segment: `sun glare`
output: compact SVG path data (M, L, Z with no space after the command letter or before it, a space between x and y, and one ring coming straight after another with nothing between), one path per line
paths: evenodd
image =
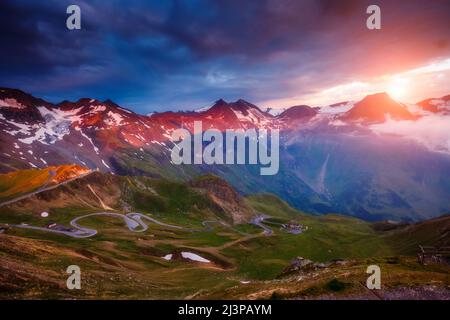
M409 82L408 79L404 79L399 78L395 79L389 83L386 90L389 95L393 98L397 100L401 100L406 98L408 94L408 86Z
M406 88L402 86L393 86L387 90L387 93L393 98L397 100L400 100L405 97L406 92Z

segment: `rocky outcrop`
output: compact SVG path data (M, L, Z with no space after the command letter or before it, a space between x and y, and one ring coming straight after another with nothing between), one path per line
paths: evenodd
M246 204L243 198L224 180L214 175L207 175L195 179L190 183L193 187L204 191L212 201L224 210L232 219L233 224L247 223L253 214L253 210L248 206Z

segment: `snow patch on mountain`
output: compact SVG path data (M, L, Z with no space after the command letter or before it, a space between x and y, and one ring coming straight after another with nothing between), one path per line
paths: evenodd
M18 134L26 135L30 135L32 130L34 129L38 129L39 127L39 125L30 125L14 122L16 121L12 121L6 120L6 123L15 127L16 130L5 130L5 132L13 136L15 136Z
M198 262L206 263L210 263L210 261L194 253L188 252L181 252L181 254L183 258Z
M95 105L90 107L90 112L88 113L93 114L94 114L106 111L106 106L102 105Z
M151 129L149 128L151 127L146 124L141 120L138 121L147 129Z
M133 112L129 110L119 107L118 108L118 109L127 113L132 114L133 114Z
M262 127L268 124L269 122L262 113L254 109L247 109L247 115L244 114L243 111L239 110L232 109L233 112L237 118L240 122L249 122L256 125L262 126Z
M101 160L103 165L109 169L111 169L106 163L103 159Z
M279 115L288 109L289 108L267 108L265 112L271 114L273 116L277 116Z
M198 113L202 113L207 111L212 108L210 107L212 106L207 106L194 110L194 112Z
M124 120L124 119L120 114L110 111L107 114L107 118L104 120L105 124L109 125L110 126L117 125L121 125Z
M319 112L320 113L333 114L337 114L344 113L348 111L353 108L354 104L354 102L348 102L344 103L337 105L322 106L318 108Z
M27 108L26 107L15 99L13 98L7 98L5 99L0 99L0 108L5 107L7 107L21 109Z
M430 104L436 106L439 111L450 111L450 100L444 101L446 100L440 99L434 99L430 101Z
M36 124L31 126L14 123L19 128L19 132L29 137L19 139L22 143L31 144L37 141L43 144L52 144L63 139L66 135L70 134L70 126L73 121L79 120L79 118L73 115L76 114L76 110L69 112L65 112L58 109L49 109L45 107L37 107L40 113L45 120L45 124Z
M21 143L31 144L37 141L45 145L52 144L63 139L66 135L70 134L70 126L74 123L81 122L81 117L77 115L80 110L80 108L69 111L63 111L56 108L50 109L46 107L36 107L46 123L36 123L31 125L24 123L19 123L14 121L6 120L6 123L14 127L9 130L4 131L11 135L15 136L19 134L23 136L18 139Z
M93 142L91 138L84 133L81 128L76 128L76 131L79 131L82 136L87 140L89 141L97 155L99 154L99 150Z

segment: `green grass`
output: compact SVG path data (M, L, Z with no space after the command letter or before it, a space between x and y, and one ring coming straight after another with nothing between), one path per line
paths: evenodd
M236 258L239 262L239 271L249 277L259 279L271 279L280 274L293 258L300 256L319 262L324 262L333 259L365 258L375 256L389 255L393 252L383 239L371 228L370 224L357 219L337 215L315 216L309 216L290 208L282 201L272 201L274 196L266 197L261 195L256 197L249 197L248 201L258 211L278 217L292 217L299 223L307 227L306 231L298 235L279 232L276 227L272 227L276 234L269 237L262 237L251 239L236 246L225 249L223 253ZM282 222L282 219L278 218L274 221Z
M246 199L247 204L254 208L258 212L264 213L272 217L275 217L287 219L295 217L297 218L306 214L291 207L285 202L276 196L271 194L258 194L256 195L247 196Z
M412 233L400 231L384 233L376 232L370 224L358 219L337 215L316 216L303 213L290 207L287 203L272 195L247 196L244 201L257 212L271 216L264 223L274 230L274 235L264 236L261 228L248 224L227 227L219 224L212 225L211 231L191 232L172 229L149 223L149 230L143 233L129 232L122 219L110 217L92 217L79 221L81 225L100 231L95 237L87 239L76 239L61 235L22 229L8 229L7 234L30 240L32 243L41 242L76 253L69 255L59 252L41 259L24 252L16 252L11 248L0 255L23 257L23 261L43 270L52 270L57 273L69 264L80 264L91 280L86 288L92 296L139 298L183 298L199 292L222 292L239 285L239 279L262 280L271 280L278 277L294 257L301 256L317 262L324 262L334 259L369 259L374 263L383 263L394 269L407 269L418 274L423 273L422 267L413 263L407 265L395 257L399 252L412 255L417 242L432 242L439 238L433 232L439 225L425 225ZM121 197L118 202L125 201L133 211L145 213L167 223L200 229L204 220L217 220L224 213L205 195L198 192L185 183L141 177L112 177L104 181L101 174L93 174L89 180L91 184L97 183L97 190L102 190L99 185L111 180L120 185ZM0 223L27 223L41 227L51 221L67 225L75 217L103 210L81 205L49 208L50 217L45 219L16 206L1 208ZM222 269L206 268L197 264L183 261L165 261L160 257L177 250L190 250L206 257L233 265ZM311 288L309 294L326 291L339 292L347 290L346 279L337 278L334 282L330 279ZM278 224L288 222L299 223L306 229L303 233L296 235L281 231ZM79 196L77 187L70 184L63 189ZM113 193L106 190L98 193L106 199ZM42 295L58 297L57 293L50 290ZM274 298L281 297L282 293L276 293Z
M391 232L380 233L385 240L393 249L397 254L410 255L416 255L419 249L419 245L428 246L450 246L450 238L448 235L448 230L450 230L450 220L447 215L413 225Z
M134 178L130 178L137 184L130 186L129 194L126 198L127 202L133 205L133 210L144 213L150 213L156 217L163 218L165 221L193 227L200 227L203 220L210 218L224 217L223 211L214 204L206 195L202 194L191 188L185 183L170 181L162 179ZM153 191L151 192L143 188L143 186Z
M389 248L381 237L371 228L369 224L357 219L335 215L321 216L310 216L291 208L284 202L273 196L261 195L247 198L247 202L257 211L275 217L268 220L268 224L276 233L269 237L263 236L260 228L247 224L235 226L236 230L253 235L254 237L221 250L222 254L234 260L239 274L253 279L270 279L278 276L294 257L301 256L316 261L327 261L333 259L364 258L374 256L391 254ZM161 180L143 179L142 183L156 192L155 194L147 192L141 198L142 204L146 208L136 208L151 211L151 215L168 223L201 227L201 221L213 215L209 200L180 183ZM48 235L33 231L20 231L37 238L48 239L73 246L83 241L87 248L100 241L109 241L117 243L119 251L136 254L138 253L135 243L136 239L146 235L129 232L121 219L106 217L90 217L79 222L84 226L99 230L99 234L92 239L78 240L58 235ZM182 245L201 248L206 247L220 247L230 242L245 237L232 229L213 225L213 232L197 232L189 233L171 230L150 224L149 234L153 235L153 239L160 241L175 242L169 246L173 248ZM2 216L2 220L15 220L14 223L24 222L36 225L41 225L50 220L67 225L74 217L96 211L92 209L72 207L51 209L48 220L39 217L13 212ZM277 224L288 221L295 221L308 228L300 235L291 234L280 231ZM157 200L164 204L159 207L155 204Z
M223 234L223 231L220 235L217 231L211 232L197 232L191 233L189 237L188 236L189 242L192 246L201 247L216 247L221 246L233 240L233 238L238 238L238 236L234 234Z

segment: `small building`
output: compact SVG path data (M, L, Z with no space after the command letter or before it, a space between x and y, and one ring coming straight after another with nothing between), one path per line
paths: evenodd
M282 224L282 228L287 232L296 234L300 234L301 233L305 230L306 230L303 226L297 223L295 223L289 222L291 223Z
M57 224L55 223L49 223L47 226L47 228L51 229L55 229L57 226Z

